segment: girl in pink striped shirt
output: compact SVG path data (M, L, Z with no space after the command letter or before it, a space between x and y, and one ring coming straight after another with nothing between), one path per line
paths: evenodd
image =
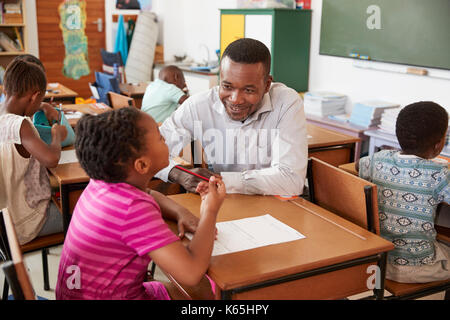
M209 183L201 181L196 190L202 197L199 219L167 197L153 190L148 192L147 185L154 174L168 165L168 149L155 121L148 115L133 108L123 108L96 116L86 115L77 124L75 148L80 163L91 179L76 205L67 234L61 256L56 293L56 299L170 299L163 285L157 281L146 282L147 269L151 260L181 283L190 286L198 284L207 270L214 242L216 216L225 196L225 187L220 178L211 177ZM164 222L163 218L178 220L179 236L183 237L185 230L195 232L192 240L186 248Z

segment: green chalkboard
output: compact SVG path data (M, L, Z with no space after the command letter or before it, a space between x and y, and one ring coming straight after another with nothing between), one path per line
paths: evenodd
M371 60L445 69L450 69L450 0L323 0L321 23L320 54L347 57L358 54L360 58L367 58Z

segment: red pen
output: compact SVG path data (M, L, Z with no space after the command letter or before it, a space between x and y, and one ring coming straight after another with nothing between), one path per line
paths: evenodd
M177 165L175 165L176 168L181 170L185 172L195 176L208 182L209 182L209 179L193 172L182 167Z

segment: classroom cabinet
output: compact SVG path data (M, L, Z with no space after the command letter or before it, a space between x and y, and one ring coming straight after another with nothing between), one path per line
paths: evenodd
M22 0L15 1L9 0L0 1L0 65L4 68L17 56L28 52L27 43L26 9L26 1Z
M303 92L308 90L308 79L309 63L311 16L311 10L279 9L221 9L220 34L220 51L223 53L228 44L235 40L245 37L257 39L265 44L269 49L272 55L271 66L271 74L276 82L281 82L294 89L299 92Z

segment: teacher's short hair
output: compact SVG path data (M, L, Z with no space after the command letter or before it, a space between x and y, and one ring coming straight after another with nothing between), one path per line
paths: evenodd
M265 44L260 41L250 38L242 38L237 40L236 40L228 45L223 54L222 59L228 57L234 62L248 64L262 63L265 66L266 76L269 75L271 66L271 55L269 50Z

